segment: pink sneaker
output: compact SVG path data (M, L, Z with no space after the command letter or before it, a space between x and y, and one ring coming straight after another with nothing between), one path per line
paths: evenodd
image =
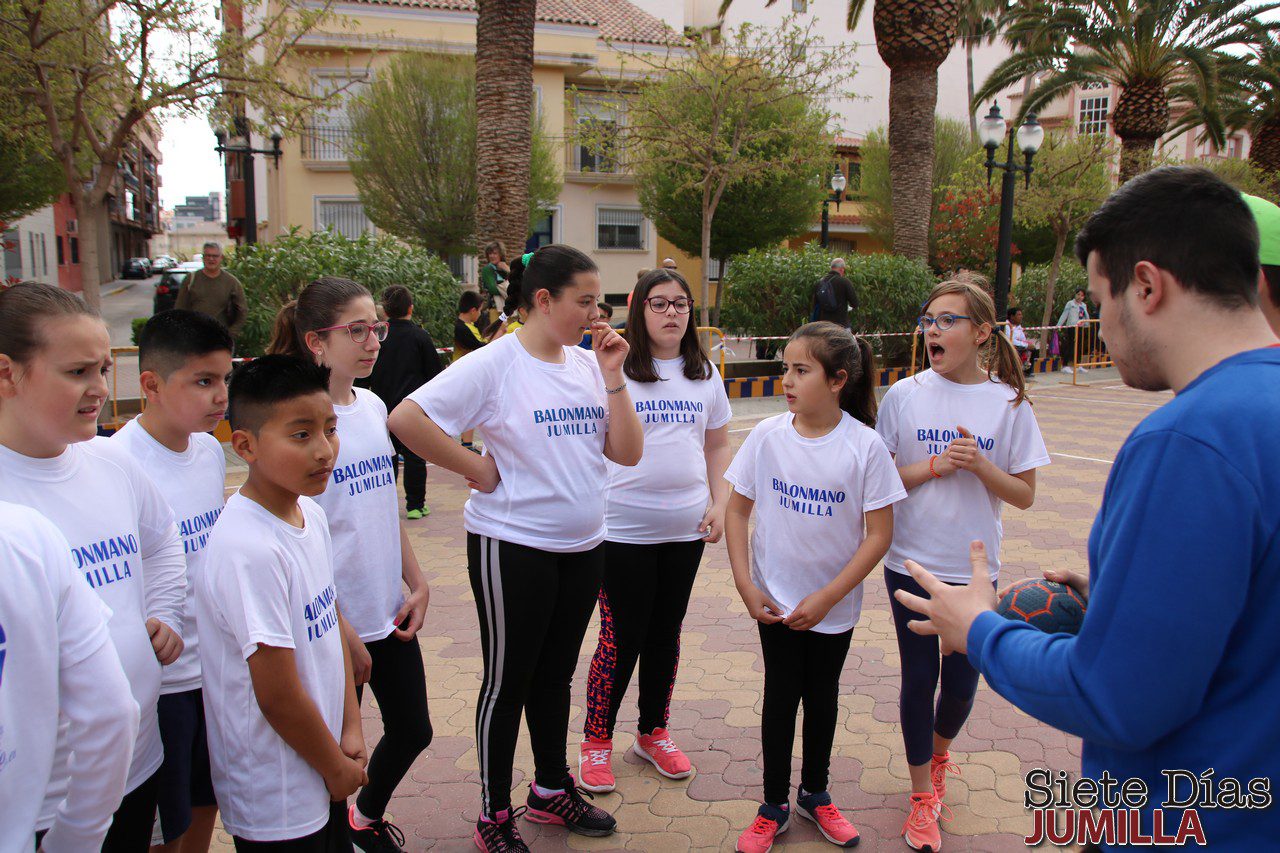
M754 821L738 838L735 849L736 853L769 853L777 836L789 829L789 811L778 807L765 804L761 806Z
M936 754L932 757L930 770L933 789L937 798L940 802L945 798L946 790L946 774L962 775L960 769L951 759L949 752L940 755Z
M951 810L932 793L912 793L910 797L911 809L902 831L906 843L913 849L933 853L940 853L942 847L939 819L951 820ZM945 810L947 817L941 817Z
M605 793L615 791L616 781L611 765L612 740L598 740L587 737L580 746L579 769L579 785L587 790L596 793Z
M843 848L856 847L860 840L858 831L840 812L832 803L829 793L821 792L813 794L805 794L797 798L797 815L815 823L823 837L831 843Z
M639 734L632 748L633 753L653 764L660 774L671 779L683 779L689 777L692 772L691 762L685 754L675 746L666 729L658 728L650 734Z

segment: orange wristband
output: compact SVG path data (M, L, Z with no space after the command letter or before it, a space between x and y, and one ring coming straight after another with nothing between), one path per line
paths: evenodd
M933 478L941 478L944 476L938 473L937 473L934 467L934 463L939 456L935 455L930 458L929 463L929 471Z

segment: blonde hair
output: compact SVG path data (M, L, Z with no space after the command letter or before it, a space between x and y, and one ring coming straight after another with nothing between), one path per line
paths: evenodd
M988 325L991 331L988 339L979 351L979 359L989 378L993 376L1015 390L1016 395L1011 405L1016 406L1024 401L1029 402L1026 395L1025 380L1020 359L1015 348L1005 335L1001 334L996 325L994 301L986 288L986 279L978 274L964 272L937 284L925 302L925 310L937 299L943 296L954 294L964 297L966 304L966 312L975 326Z

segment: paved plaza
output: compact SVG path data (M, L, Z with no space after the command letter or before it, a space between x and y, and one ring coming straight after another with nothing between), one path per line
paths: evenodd
M626 752L635 737L634 687L620 716L614 747L618 790L595 801L617 816L620 832L606 839L584 838L522 822L521 831L534 850L732 850L735 838L755 815L761 786L759 719L763 673L757 635L733 588L724 542L708 547L684 626L680 674L672 704L671 731L698 769L692 780L669 781ZM468 493L460 477L433 467L428 482L429 518L410 523L411 537L433 591L422 638L435 739L390 803L389 817L405 831L408 850L466 851L477 812L479 789L473 735L474 706L482 667L476 616L467 579L461 509ZM1041 377L1032 389L1035 409L1054 463L1039 473L1036 505L1027 513L1005 508L1004 581L1037 575L1046 566L1086 569L1086 542L1112 460L1132 426L1171 396L1127 389L1108 371L1089 374L1090 386L1062 384L1062 373ZM833 797L862 833L862 850L907 850L898 834L906 814L908 779L898 721L898 656L881 568L867 582L866 599L842 679L841 709L830 778ZM1025 851L1021 838L1031 825L1022 806L1023 774L1034 767L1079 771L1080 741L1023 715L982 683L970 721L952 749L964 775L951 778L947 798L955 819L943 825L945 850ZM570 725L570 760L574 765L585 711L585 678L597 631L594 619L581 653ZM735 449L757 421L784 408L781 399L736 401L731 436ZM797 852L833 850L806 821L795 821L776 849ZM523 803L533 768L527 738L523 731L516 757L514 803ZM366 700L364 716L366 740L375 744L381 730L376 710ZM215 848L230 850L230 840L220 830Z

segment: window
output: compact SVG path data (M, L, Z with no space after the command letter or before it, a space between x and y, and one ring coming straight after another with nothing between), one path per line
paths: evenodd
M446 259L447 265L452 276L459 282L465 281L468 264L468 256L461 254L449 254Z
M792 0L792 11L796 13L803 13L807 11L808 4L808 0Z
M708 277L709 281L720 281L723 277L727 264L724 259L720 259L712 258L710 262Z
M597 207L597 249L645 250L645 220L642 212L639 208Z
M618 108L618 103L601 97L584 96L578 98L576 105L576 124L582 141L574 147L574 170L582 172L615 173L621 171L621 132L623 118Z
M1099 90L1108 88L1108 83L1104 81L1087 81L1089 82L1082 83L1080 87L1083 90Z
M543 217L532 229L525 245L525 252L530 252L554 242L554 223L555 211L547 211Z
M364 212L363 205L356 199L327 199L316 197L315 202L315 226L317 230L323 230L330 227L339 234L349 238L354 238L366 233L373 233L374 227Z
M1084 98L1080 102L1078 129L1080 134L1093 134L1106 133L1108 127L1109 97L1105 96Z
M3 237L4 247L4 270L6 279L22 279L22 253L21 233L16 230L11 230L4 233Z
M57 264L60 266L65 264L63 237L60 235L56 235L56 246Z
M1241 137L1237 136L1233 136L1226 141L1226 147L1223 152L1226 157L1236 159L1240 159L1242 156L1243 141Z
M861 163L854 161L848 162L846 196L857 195L861 193L862 172Z
M80 262L79 254L78 237L69 237L71 261L72 264L79 264Z
M340 72L330 73L315 73L312 84L313 93L326 99L324 107L316 111L312 120L302 129L303 158L324 161L346 161L351 134L348 108L350 100L360 94L361 90L372 80L369 74Z

